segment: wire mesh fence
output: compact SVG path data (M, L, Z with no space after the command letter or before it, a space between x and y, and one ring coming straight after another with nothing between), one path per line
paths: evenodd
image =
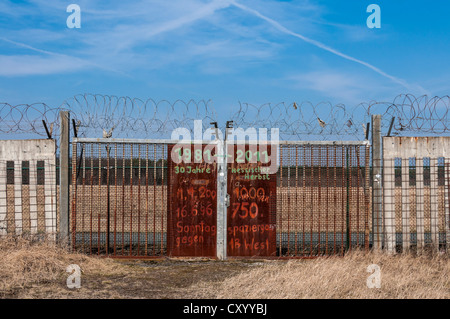
M384 173L384 183L383 188L384 196L383 222L386 235L385 242L386 248L391 251L397 251L422 250L426 248L436 251L448 249L449 221L449 199L448 188L450 180L448 170L450 159L444 155L450 139L436 138L416 139L384 138L384 157L383 161Z
M162 144L92 143L73 143L73 154L78 154L72 158L73 181L72 186L72 246L77 250L91 254L105 254L115 256L132 256L136 257L153 256L161 256L166 254L167 245L167 145Z
M435 250L448 249L450 240L449 217L450 177L446 141L431 148L409 147L396 144L396 152L384 148L382 161L371 168L371 148L367 141L372 114L381 114L382 130L397 138L405 134L417 136L413 141L430 144L433 138L448 139L450 98L446 96L430 98L426 96L399 95L391 102L362 103L352 108L341 104L301 102L255 105L241 103L227 114L215 110L211 101L159 101L134 99L123 97L85 94L76 96L55 108L42 103L16 106L0 103L0 137L8 137L2 142L5 146L0 159L0 234L56 234L59 227L59 160L58 151L59 111L71 109L72 131L83 137L128 137L151 138L144 142L100 143L72 142L71 226L72 246L78 250L91 254L141 258L169 256L170 226L171 198L169 148L167 143L156 143L155 137L167 138L176 129L182 127L193 133L195 129L194 120L201 120L201 130L209 129L211 124L225 117L234 121L234 128L278 128L283 141L277 150L279 168L276 174L276 195L273 201L274 220L266 223L275 230L273 256L286 258L341 254L355 248L383 247L389 251L419 250L427 246ZM53 137L45 142L53 145L52 151L44 157L39 157L42 152L21 144L39 141L12 141L27 136ZM375 168L383 168L379 176L371 174ZM382 144L387 147L390 140L385 139ZM375 191L378 182L383 186ZM409 137L402 137L402 144Z
M57 206L58 198L56 157L54 141L46 140L29 141L0 141L0 236L13 236L17 235L31 237L40 237L55 238L58 230L58 215ZM36 148L40 149L40 153L34 154Z
M213 227L203 220L187 220L177 215L174 206L178 207L178 214L193 212L200 217L203 203L201 187L205 200L214 200L216 179L213 175L202 178L184 175L179 182L188 188L180 188L170 175L176 168L168 156L171 145L151 142L133 143L117 143L105 140L101 143L73 143L75 157L72 158L72 246L77 250L92 254L106 254L116 257L151 257L172 255L174 250L167 246L176 246L169 237L176 235L175 228L202 226L187 235L205 238L204 227ZM266 215L271 211L269 197L274 195L274 255L260 255L268 257L307 257L336 254L341 254L355 248L369 248L371 223L369 172L369 160L370 146L365 142L314 144L287 142L279 146L279 168L269 192L260 187L244 187L242 182L237 191L242 195L244 189L247 208L242 207L238 215L235 207L239 199L232 197L227 211L229 223L227 243L231 257L235 251L229 247L238 244L231 241L233 232L251 233L251 237L242 239L239 245L243 247L261 232L269 232ZM243 218L247 216L254 217L252 225L243 220L238 224L231 224L234 215ZM190 196L194 199L194 207L175 205L175 201L182 201ZM229 188L231 194L238 179L229 179ZM250 204L252 197L258 203L255 211ZM210 204L213 218L217 212ZM197 191L191 188L194 184L200 187ZM211 184L211 189L203 186Z
M446 233L448 220L448 178L445 171L449 160L444 158L404 159L397 158L392 160L386 160L384 164L386 172L384 189L386 202L384 222L388 236L392 243L394 249L399 252L404 251L422 249L426 246L438 251L447 245Z
M280 256L311 256L337 254L341 254L354 248L369 248L371 221L369 170L369 160L370 146L356 143L348 145L337 142L323 145L311 144L285 144L280 147L280 166L278 175L277 204L277 226L278 248Z

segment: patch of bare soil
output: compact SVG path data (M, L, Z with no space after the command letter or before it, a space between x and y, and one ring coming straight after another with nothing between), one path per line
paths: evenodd
M126 299L144 298L149 299L283 299L408 298L450 298L450 260L446 254L430 254L418 255L406 254L393 256L381 253L371 253L353 252L343 257L318 258L311 260L235 260L223 261L196 259L118 260L107 258L91 257L81 254L73 253L49 243L35 242L19 238L0 240L0 298L32 298L55 299L68 298L111 299L115 298ZM81 269L81 288L67 288L67 279L70 274L66 272L67 265L77 264ZM367 288L367 279L371 274L367 269L372 263L379 266L381 277L381 288Z

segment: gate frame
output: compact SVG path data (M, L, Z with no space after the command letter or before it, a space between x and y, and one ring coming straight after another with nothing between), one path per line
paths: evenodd
M216 140L192 140L188 142L182 140L166 139L147 139L125 138L87 138L73 137L72 142L72 186L76 181L74 175L77 169L77 143L84 143L113 144L185 144L189 143L194 144L218 144L217 177L217 217L216 258L219 260L227 260L227 209L228 205L227 182L227 145L242 142L244 141L234 141L230 143L226 140L214 139ZM314 141L292 140L294 141L285 140L274 143L270 141L246 141L246 143L265 143L280 147L284 145L301 145L305 146L310 145L312 146L317 145L324 146L328 145L333 146L371 146L370 141L366 139L361 141ZM68 223L70 226L69 236L72 242L74 241L73 232L74 227L73 214L76 209L76 205L77 187L73 187L71 197L71 208L68 212ZM275 258L284 258L282 255ZM366 185L367 189L371 185Z
M167 145L172 144L188 144L188 143L196 145L209 144L219 144L218 148L219 154L218 158L223 160L217 162L218 166L217 187L217 221L216 252L216 258L220 260L226 260L226 218L223 217L224 216L223 211L225 211L225 217L227 207L225 203L226 199L226 166L224 163L226 156L219 156L223 154L223 143L220 139L212 140L192 140L187 142L182 140L166 139L146 139L124 138L86 138L74 137L72 140L72 185L76 185L76 179L75 175L77 168L77 143L84 143L111 144L163 144ZM74 222L72 218L74 210L76 213L76 207L77 187L73 187L72 192L70 210L68 210L68 224L70 228L68 232L69 240L68 242L72 242L72 246L73 248L75 238L73 233L74 227ZM222 176L219 172L219 167L222 167ZM168 158L171 155L167 154ZM225 187L225 193L223 190Z

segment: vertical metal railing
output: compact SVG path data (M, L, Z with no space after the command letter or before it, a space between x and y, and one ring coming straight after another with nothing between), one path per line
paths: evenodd
M370 249L371 206L370 167L370 145L368 141L356 142L294 142L286 141L280 143L279 167L277 189L279 196L277 203L277 249L279 257L311 257L335 254L342 254L355 248Z
M72 248L91 254L104 255L120 258L142 258L166 256L168 235L168 215L169 196L167 187L168 161L168 141L153 140L82 139L78 138L73 140L72 177ZM355 247L369 248L370 223L371 217L369 172L370 144L365 142L280 142L279 161L276 208L276 256L291 258L341 254Z
M102 139L85 139L75 138L72 144L72 179L71 232L73 249L90 254L101 255L107 255L118 258L139 258L164 256L167 252L167 222L167 181L165 177L167 173L167 148L165 141L155 140L124 140Z

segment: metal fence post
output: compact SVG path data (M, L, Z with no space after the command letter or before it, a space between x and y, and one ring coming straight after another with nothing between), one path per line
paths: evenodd
M227 257L227 231L226 233L227 225L227 187L226 156L227 152L226 141L225 143L221 140L218 139L217 150L219 154L217 155L218 164L217 175L218 173L217 182L217 244L216 255L219 260L225 260Z
M382 174L381 159L382 153L381 149L382 145L381 140L381 115L372 115L372 175L373 179L372 190L372 232L373 248L376 250L381 250L382 246L382 222L383 218L382 201Z
M61 111L60 114L60 185L59 208L60 210L59 239L64 245L68 245L69 233L69 215L70 211L69 207L70 189L69 190L70 184L69 159L70 125L70 117L68 111Z

